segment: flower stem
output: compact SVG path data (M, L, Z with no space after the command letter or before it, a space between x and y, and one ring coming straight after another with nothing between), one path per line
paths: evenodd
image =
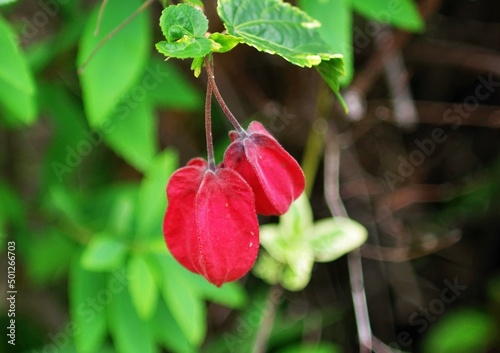
M223 99L219 91L215 81L214 75L214 71L211 64L209 56L205 56L205 64L207 72L208 80L208 84L212 89L217 101L228 119L240 135L246 135L246 131L242 127L234 116L231 112L229 108Z
M215 171L215 163L213 143L211 124L211 110L212 88L210 84L207 84L206 98L205 107L205 125L207 153L208 165L209 170Z

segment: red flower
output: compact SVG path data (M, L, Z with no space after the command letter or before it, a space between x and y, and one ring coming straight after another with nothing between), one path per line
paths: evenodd
M303 191L305 187L305 180L303 172L297 162L288 154L271 134L258 122L254 121L249 126L247 133L230 132L231 143L224 155L224 166L234 170L244 178L254 191L255 196L257 213L264 215L280 215L286 212L292 203Z
M245 180L233 170L223 168L209 169L205 160L198 158L191 160L186 166L176 171L171 177L167 186L167 197L169 202L163 225L164 238L171 253L186 269L204 276L209 282L219 286L226 282L237 280L246 274L252 267L256 259L259 246L259 227L256 215L253 192Z

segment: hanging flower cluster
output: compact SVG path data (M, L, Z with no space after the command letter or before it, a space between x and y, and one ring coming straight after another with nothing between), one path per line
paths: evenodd
M176 171L171 177L167 186L168 207L164 218L163 231L166 243L171 253L177 261L189 270L203 276L210 282L218 286L239 279L251 269L257 257L259 246L259 226L256 214L269 215L280 215L286 212L294 200L303 192L305 185L304 175L298 163L288 154L271 134L259 122L253 121L245 131L230 112L216 87L210 62L207 58L205 62L209 79L205 109L205 123L207 140L208 162L200 158L193 159L184 167ZM215 165L212 146L210 104L212 92L236 130L229 133L232 142L225 152L223 161L219 166Z

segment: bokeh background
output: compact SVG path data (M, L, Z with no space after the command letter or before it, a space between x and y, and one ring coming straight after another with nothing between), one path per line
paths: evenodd
M203 105L206 75L194 78L188 61L164 59L153 47L162 37L158 23L162 2L107 1L98 35L94 35L101 2L81 0L0 1L0 30L14 33L21 49L13 63L3 54L7 39L0 39L0 260L0 292L8 297L8 243L15 241L16 345L9 345L6 333L0 343L3 352L110 352L366 352L359 345L348 255L328 263L315 264L309 285L301 291L288 291L252 275L218 289L183 269L169 256L162 239L161 224L166 204L164 191L169 174L195 156L205 156ZM222 94L236 117L246 126L250 120L260 120L307 171L310 203L316 220L330 217L335 210L336 187L349 216L367 227L369 239L357 252L363 264L364 287L375 352L499 352L500 284L499 258L500 220L500 4L493 0L386 0L303 0L297 3L324 23L323 39L346 56L347 75L341 92L350 110L348 114L314 70L300 69L279 58L241 44L229 53L214 56L216 79ZM214 103L213 131L218 161L227 145L229 125ZM81 74L77 73L96 44L144 3L149 6L101 48ZM214 1L203 1L211 31L223 31ZM0 300L0 315L3 331L9 324L9 301ZM24 72L27 76L9 81L9 72ZM261 224L278 223L278 217L261 217ZM118 87L113 94L104 88Z

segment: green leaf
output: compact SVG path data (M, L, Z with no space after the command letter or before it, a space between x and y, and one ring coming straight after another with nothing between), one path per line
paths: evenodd
M160 27L167 41L163 41L155 44L158 51L168 57L175 57L181 59L203 57L212 51L212 41L204 36L208 29L208 20L201 10L185 3L174 6L169 6L163 10L160 19Z
M116 107L116 109L109 118L107 123L102 126L101 130L105 137L105 141L110 147L130 164L138 170L144 172L150 165L157 151L156 130L156 116L150 103L144 96L142 99L136 98L132 92L128 99L121 101ZM145 90L141 90L142 94L147 94Z
M189 342L181 330L179 326L164 302L159 302L158 307L153 318L148 323L149 330L154 336L157 342L160 342L169 352L182 353L192 353L199 352Z
M137 199L137 187L117 191L108 210L105 232L107 234L124 239L131 239L133 234L136 199Z
M13 3L17 1L18 0L0 0L0 6L8 5Z
M97 134L86 127L85 118L77 101L69 92L59 85L46 83L41 83L39 93L41 110L47 113L54 131L50 145L45 152L43 167L43 179L45 187L41 187L42 190L49 190L55 184L59 184L67 179L70 175L76 175L75 170L79 168L85 157L91 153L102 141L102 135Z
M419 32L423 31L425 25L416 4L413 0L351 0L353 9L367 18L383 23L387 23L400 28L411 31Z
M168 57L173 57L181 59L203 57L211 52L212 48L212 42L208 38L202 37L195 38L191 37L185 37L179 41L170 43L163 41L157 43L155 47L159 52Z
M69 295L71 320L74 326L73 335L74 340L79 353L87 353L100 352L106 335L107 326L106 322L105 305L102 298L108 291L106 287L106 274L98 272L91 272L81 268L79 256L72 264L69 279ZM122 287L124 282L122 280Z
M149 319L153 314L157 306L159 293L152 271L145 258L141 255L134 255L128 260L127 272L129 283L129 289L132 300L138 314L143 319Z
M368 234L366 228L354 220L347 218L336 217L321 220L315 223L313 233L308 240L314 252L315 260L321 262L328 262L336 259L361 246L366 241Z
M285 348L278 351L278 353L342 353L343 351L341 347L337 345L332 343L322 342L312 343L302 344L290 347Z
M157 258L160 264L163 275L163 284L160 289L166 304L187 340L192 346L199 346L202 342L206 331L205 310L205 305L202 300L198 297L196 289L191 286L188 277L193 275L176 262L170 255L158 255Z
M153 353L157 352L152 335L146 324L138 315L134 307L128 290L125 289L117 292L113 297L108 307L108 315L109 329L117 352L124 353Z
M98 50L88 63L81 76L81 81L85 110L91 127L100 127L108 120L116 109L122 95L129 91L138 80L144 71L150 48L150 27L148 14L146 10L135 18L117 33ZM98 36L94 34L96 28L99 8L97 7L88 21L81 39L78 57L78 66L82 65L89 57L100 41L131 15L144 3L140 0L121 1L117 0L109 0L103 12Z
M185 36L192 37L201 37L208 31L208 20L201 10L198 9L193 6L186 4L180 4L175 6L169 6L162 11L162 15L160 17L160 26L163 33L168 42L174 42L180 40Z
M445 353L465 353L488 352L497 335L493 318L489 315L481 311L470 308L465 308L448 315L431 326L428 333L424 338L422 345L422 352Z
M192 85L182 74L178 67L171 61L162 61L153 59L147 69L143 81L146 82L157 82L159 85L150 85L153 89L148 92L148 97L154 105L164 108L187 110L192 111L201 109L203 107L204 97L197 88Z
M27 255L27 271L32 281L36 284L47 284L65 275L77 248L75 243L71 241L68 235L62 233L56 229L50 229L30 238L30 244Z
M341 78L340 82L342 86L347 86L352 79L354 70L353 58L352 21L352 12L350 4L350 0L299 0L299 6L304 10L313 18L319 21L322 25L317 30L322 38L334 51L343 55L345 67L345 75ZM337 87L338 75L343 75L342 64L337 62L338 68L333 68L336 73L332 74L333 86ZM323 76L328 83L329 77L327 67L319 71L324 72Z
M182 0L184 4L185 3L193 6L197 6L203 9L204 5L202 0Z
M221 46L215 51L219 53L224 53L229 51L231 50L237 45L241 42L241 39L237 37L231 35L218 33L216 32L217 33L212 33L208 38L219 44Z
M0 46L2 53L0 56L0 106L4 108L7 113L6 120L15 125L33 123L36 119L35 88L34 80L27 64L25 56L21 52L14 33L11 29L6 21L0 15Z
M115 239L105 234L96 234L91 240L84 251L81 259L83 267L88 270L95 271L106 271L115 269L122 265L128 250L126 244Z
M168 179L178 166L178 158L176 153L172 150L168 149L159 154L153 161L141 183L138 196L136 216L137 228L136 232L138 239L143 240L149 239L161 236L162 223L167 204L167 200L165 192Z
M318 65L323 61L342 57L342 54L333 54L330 49L322 40L316 28L320 26L319 21L314 20L301 10L281 0L256 1L252 0L219 0L217 10L229 34L242 39L242 42L252 46L261 51L279 55L290 62L301 67L310 67Z
M3 202L0 202L0 239L4 238L3 235L7 232L6 224L13 224L20 228L25 226L27 222L26 219L26 213L23 206L20 196L16 193L14 188L0 178L0 200Z
M343 59L333 59L326 62L324 61L316 67L317 70L329 86L336 94L341 103L347 112L347 106L339 92L341 80L342 80L345 74L344 65Z
M238 282L232 282L223 284L220 288L213 285L200 276L195 275L188 278L192 280L192 285L196 290L200 298L201 298L235 309L241 308L246 304L248 299L246 293L242 287Z

